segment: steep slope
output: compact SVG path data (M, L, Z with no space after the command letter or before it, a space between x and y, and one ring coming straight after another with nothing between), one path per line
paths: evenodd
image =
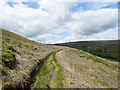
M31 80L34 75L36 69L38 64L40 64L42 67L42 64L47 57L53 52L59 50L56 48L52 47L42 44L29 40L21 36L16 34L3 29L0 29L0 30L2 33L2 40L0 41L2 45L1 53L2 57L1 55L2 58L0 62L2 65L0 68L2 71L2 76L3 84L2 82L3 88L17 87L22 88L28 87L27 84L29 84L33 81Z
M94 55L96 55L104 58L108 58L112 60L116 60L117 62L118 58L118 40L110 40L106 41L108 40L105 40L101 41L85 41L71 42L66 43L56 44L54 45L62 46L66 46L74 48L88 52Z

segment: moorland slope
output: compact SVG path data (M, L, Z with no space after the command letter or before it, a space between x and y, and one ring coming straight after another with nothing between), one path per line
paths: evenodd
M12 88L22 88L20 89L29 88L117 88L118 86L118 62L96 56L84 51L64 46L49 45L45 45L25 38L19 35L9 31L2 29L0 29L1 33L1 42L0 40L1 46L1 51L0 68L1 72L2 70L2 75L0 76L2 80L2 87L3 89Z

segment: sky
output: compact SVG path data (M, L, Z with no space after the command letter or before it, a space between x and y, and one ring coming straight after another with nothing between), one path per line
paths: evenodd
M101 0L101 2L97 2L100 0L91 0L78 1L60 1L40 0L32 0L34 1L28 0L29 1L21 0L6 0L2 1L2 0L0 2L0 28L3 28L16 33L25 37L32 40L42 43L47 44L51 44L69 42L79 41L100 40L117 40L118 38L118 2L114 0L115 1L109 0L109 2L105 2Z

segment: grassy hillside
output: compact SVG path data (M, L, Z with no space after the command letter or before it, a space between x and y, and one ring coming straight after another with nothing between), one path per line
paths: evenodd
M34 74L33 71L33 70L37 64L39 62L44 58L50 54L50 53L55 51L58 49L42 44L38 43L34 41L29 40L21 36L6 30L2 29L0 29L1 34L0 38L1 37L0 43L2 46L0 51L1 53L1 57L2 57L0 61L0 69L2 70L2 74L3 84L2 82L3 88L15 87L18 86L22 88L26 87L28 86L24 86L31 82L30 80L28 81L27 81L30 76L33 76L30 74ZM22 84L25 83L27 84Z
M47 60L43 67L41 72L39 73L38 73L36 81L34 85L33 84L33 88L117 88L118 86L118 62L107 60L109 59L102 58L80 50L72 48L66 47L59 47L63 49L51 55Z
M2 82L2 87L3 89L14 88L19 88L20 90L33 88L117 88L118 86L118 62L103 58L96 56L84 51L73 48L63 46L47 45L41 44L31 40L29 40L19 35L3 29L0 29L0 38L1 36L0 43L1 47L0 51L1 55L0 64L0 70L2 73L2 75L0 75L0 78ZM100 47L100 49L106 45L103 41L103 46L100 46L101 43L97 44L99 45L94 44L90 44L93 50L92 46L96 46L95 45ZM111 50L118 50L113 48L111 47L114 47L110 44L109 48L112 48ZM84 45L84 49L87 50L85 47L88 47L90 45L86 46L86 41ZM88 51L91 51L91 47L90 50Z
M117 61L118 57L118 41L116 40L112 40L108 41L87 41L73 42L63 43L59 44L55 44L55 45L62 46L66 46L74 48L88 52L94 55L96 55L101 57L110 59L115 60Z

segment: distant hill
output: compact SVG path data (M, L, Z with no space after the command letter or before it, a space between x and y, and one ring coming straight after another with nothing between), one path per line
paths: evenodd
M118 56L118 40L107 40L109 41L105 40L103 41L84 41L72 42L64 43L56 44L54 45L62 46L66 46L74 48L88 52L94 55L96 55L104 58L108 58L114 60L116 60L117 62Z

